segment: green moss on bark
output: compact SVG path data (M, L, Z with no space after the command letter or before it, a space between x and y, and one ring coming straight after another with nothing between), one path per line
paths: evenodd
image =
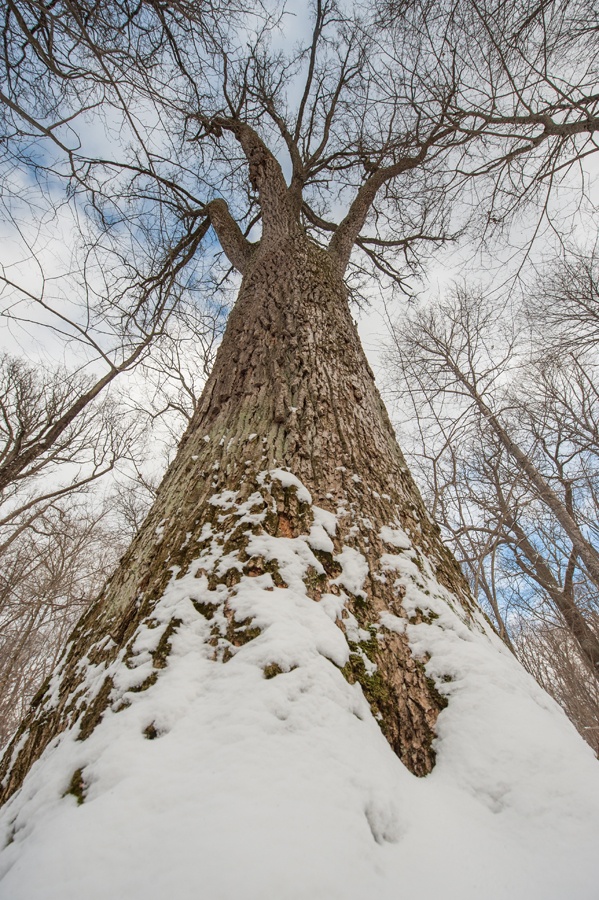
M175 631L180 627L182 623L181 619L173 618L168 624L156 648L152 653L153 663L154 668L166 668L168 657L172 649L170 639Z
M85 800L87 786L83 778L83 772L82 768L78 768L73 774L71 781L67 790L63 795L64 797L71 795L75 797L78 805L82 805Z
M280 666L276 663L271 663L263 669L264 678L269 680L283 673L283 671Z
M84 740L88 738L101 720L105 710L109 703L110 697L113 687L113 679L107 676L100 690L85 712L81 719L80 728L78 736L78 740Z

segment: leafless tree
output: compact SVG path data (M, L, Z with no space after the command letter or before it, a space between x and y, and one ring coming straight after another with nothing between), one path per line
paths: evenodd
M514 626L514 639L518 656L537 681L551 694L564 709L581 734L599 756L599 689L596 680L588 678L576 646L568 630L558 625L533 622L523 616Z
M181 309L160 338L153 345L152 352L143 361L139 370L140 391L135 400L134 411L148 417L152 424L160 420L160 425L165 431L167 455L175 449L185 428L189 425L196 409L203 386L212 366L223 326L225 310L217 306L211 314L207 311L201 313L194 307Z
M13 322L43 323L82 347L82 360L102 362L105 372L56 424L48 442L118 374L136 364L165 331L182 295L202 288L202 270L214 261L204 239L212 223L240 268L245 246L228 225L223 193L246 235L257 232L264 212L257 180L248 188L239 176L245 155L266 144L287 155L291 173L289 196L298 207L303 229L320 243L328 243L349 265L347 281L359 300L368 277L406 291L410 273L419 270L429 249L455 235L446 204L454 185L480 172L479 159L492 160L496 190L504 193L520 160L536 185L550 172L590 151L597 122L587 84L595 65L594 29L577 4L541 4L534 14L477 3L391 4L391 28L369 23L367 6L354 18L341 14L332 0L315 4L312 40L286 62L271 49L270 38L282 21L280 8L257 8L240 20L236 4L142 3L65 2L49 7L34 0L10 0L4 13L3 100L7 114L3 197L7 215L21 235L21 256L3 269L5 314ZM47 274L38 236L32 236L26 208L28 195L49 220L68 205L79 232L77 251L62 279ZM113 138L114 155L90 155L84 119L93 111ZM35 191L14 191L10 181L15 158L36 172ZM330 197L355 195L341 225L325 210ZM584 62L563 72L563 50L585 53ZM33 286L21 273L33 260L39 270ZM299 96L295 121L287 115L288 95ZM487 213L489 223L495 216L494 201ZM518 199L529 190L520 184Z
M599 587L594 564L597 551L598 406L597 397L598 362L594 348L583 343L576 353L570 331L560 352L557 314L549 348L545 347L547 296L540 302L491 301L479 292L459 288L446 300L421 310L396 328L391 361L397 368L392 387L415 414L419 425L414 437L414 457L438 522L442 523L477 592L493 616L504 639L519 652L523 633L527 633L526 662L535 646L548 648L550 631L570 637L558 640L578 660L567 677L597 680L599 641L597 622ZM561 281L551 278L535 286L535 299L546 289L553 300L557 300L559 284L568 285L570 292L559 296L561 324L565 327L570 306L578 308L580 298L567 274L573 263L565 262ZM530 635L536 623L544 632L536 644ZM578 720L582 734L594 725ZM524 632L518 622L526 620Z
M569 247L567 254L551 261L546 264L544 274L526 297L527 315L531 326L537 336L542 331L541 354L553 360L559 360L565 353L571 363L582 354L583 360L594 359L599 337L599 263L598 248L596 243L587 248ZM584 364L578 367L572 386L574 392L580 392L584 383L589 387ZM557 392L561 396L567 389L567 384L563 382Z
M212 304L203 324L197 302L197 279L201 279L202 259L198 249L209 225L205 216L186 218L187 212L164 196L159 215L150 221L128 198L119 209L91 175L92 160L86 150L98 140L88 133L92 110L110 142L123 145L135 140L149 172L153 171L146 138L137 126L138 115L125 71L136 71L140 80L157 71L166 48L173 49L174 33L191 41L196 32L201 43L209 21L212 34L221 35L222 7L218 4L175 4L70 2L49 5L32 0L10 1L2 12L3 40L0 56L4 132L0 150L0 197L9 245L0 270L0 314L13 335L52 345L51 355L64 355L69 369L95 370L95 378L72 379L69 400L44 431L22 446L13 445L0 474L0 491L15 481L65 437L75 419L118 377L146 359L155 341L165 343L182 324L170 326L172 316L185 306L188 324L193 315L198 335L215 328ZM15 164L25 166L31 177L28 183L15 183ZM173 185L175 198L186 195ZM235 7L226 3L231 16Z
M0 358L2 386L0 391L0 499L8 521L16 521L33 507L70 491L76 491L112 470L116 462L130 454L139 429L134 421L124 421L116 399L106 394L101 402L86 405L78 416L71 416L73 396L85 396L93 380L61 368L43 369L16 357L5 355ZM62 473L65 469L68 473L65 479Z
M405 272L419 263L428 239L433 245L452 234L445 200L454 183L493 173L494 198L485 208L488 224L505 215L497 206L500 197L520 204L539 185L550 185L559 172L594 150L597 98L587 89L596 67L596 31L583 3L553 1L532 10L489 2L386 4L385 26L370 27L367 3L353 21L330 1L316 4L312 44L285 61L270 49L269 37L284 18L275 5L269 14L258 6L242 23L256 39L245 52L231 29L225 34L222 21L236 23L237 8L228 2L226 18L217 2L196 7L179 1L165 9L150 2L132 5L66 3L50 10L25 0L9 4L5 27L16 52L5 52L6 104L15 118L14 137L36 118L24 106L44 70L55 93L42 97L47 107L67 106L63 116L75 134L84 84L95 109L111 108L133 140L129 154L103 160L104 174L79 140L69 149L57 148L69 160L64 175L75 179L76 190L88 191L104 223L127 218L114 196L122 194L125 171L132 175L127 197L159 203L169 238L165 245L176 259L193 241L195 253L214 193L235 193L234 213L249 229L257 223L258 199L238 184L239 156L227 136L239 138L238 124L244 122L289 155L294 192L301 188L303 225L314 237L328 238L338 224L325 213L326 195L363 187L359 203L376 229L356 234L352 271L357 293L365 275L377 274L405 287ZM169 121L169 138L157 144L134 112L133 97L141 108ZM290 123L286 111L288 92L299 93L298 119ZM56 145L59 123L39 133ZM308 71L303 93L295 75L305 62ZM197 178L197 157L202 157L202 175ZM564 53L577 62L564 67ZM72 109L74 87L79 105Z
M72 407L73 397L85 395L92 379L60 368L35 367L21 359L5 355L0 358L0 472L4 487L0 495L0 640L2 648L0 670L0 741L5 741L32 696L41 677L52 667L68 632L118 558L132 530L126 527L124 501L128 483L127 472L140 461L144 424L113 395L108 393L85 406L50 442L46 438ZM124 466L120 488L109 505L103 497L106 479ZM18 468L14 460L29 460ZM107 520L110 506L110 528Z
M53 668L75 623L98 592L107 574L116 564L130 536L114 512L113 503L99 504L96 496L71 494L41 508L29 527L19 530L1 555L0 594L0 744L4 745L18 724L39 685Z

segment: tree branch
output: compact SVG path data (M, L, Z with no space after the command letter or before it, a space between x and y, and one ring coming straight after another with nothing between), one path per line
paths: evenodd
M217 199L210 202L207 206L209 217L223 250L231 264L243 275L245 271L254 246L243 234L239 226L230 213L226 202L222 199Z
M339 225L329 243L329 251L336 259L341 275L346 271L352 249L366 221L367 216L379 189L388 181L404 172L417 167L425 159L429 145L424 145L416 155L404 157L394 164L380 169L372 174L359 189L345 217Z
M240 145L247 159L251 185L257 191L262 212L263 232L263 239L270 240L271 234L277 238L299 229L299 210L294 212L288 189L280 164L253 128L238 119L216 116L210 119L200 118L202 124L208 133L212 133L218 138L223 130L231 132Z

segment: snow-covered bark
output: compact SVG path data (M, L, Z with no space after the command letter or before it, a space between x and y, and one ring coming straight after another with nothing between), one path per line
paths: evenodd
M358 340L340 276L330 254L295 232L244 251L242 290L199 408L145 526L102 596L77 628L58 669L41 692L3 762L5 840L0 883L11 898L141 897L177 896L318 898L397 897L410 890L431 898L454 879L456 897L529 897L538 883L543 897L561 897L571 878L578 879L574 896L591 898L590 841L599 821L599 778L594 760L555 705L527 677L476 611L457 565L445 550L408 473ZM491 867L490 884L481 882L481 866Z

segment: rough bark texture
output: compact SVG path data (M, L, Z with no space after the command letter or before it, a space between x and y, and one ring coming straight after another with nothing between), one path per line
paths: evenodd
M235 555L246 575L270 570L277 585L276 564L246 554L247 534L235 532L227 513L209 503L215 492L236 491L241 502L259 491L270 512L254 530L288 538L309 531L311 511L294 488L265 484L262 473L282 466L308 486L315 504L338 515L337 547L356 547L368 561L369 571L362 596L349 596L349 611L373 638L355 647L343 675L360 683L391 746L406 765L419 776L428 773L435 762L432 742L437 715L446 703L425 674L422 662L412 657L405 635L375 632L372 626L384 610L402 616L401 597L381 572L381 554L392 549L380 537L381 528L396 522L411 536L416 566L426 557L441 584L450 589L467 611L472 601L458 566L440 541L439 532L427 514L405 464L358 338L336 264L329 254L297 233L256 247L247 263L240 295L194 419L165 478L151 514L102 595L75 630L51 690L46 686L33 701L31 714L5 755L2 771L4 800L18 788L27 770L57 733L78 723L82 740L95 729L108 705L115 711L121 702L108 675L91 693L80 661L86 657L95 665L105 666L133 642L138 627L152 627L152 612L176 566L183 575L197 556L205 526L230 530L225 551ZM324 592L338 593L339 566L333 554L321 553L322 571L309 578L308 590L316 603ZM255 637L251 622L233 622L225 638L214 635L214 658L226 663L231 647ZM150 689L168 660L169 637L181 624L173 619L153 652L154 672L137 690ZM203 573L212 587L233 586L240 575L235 566Z

